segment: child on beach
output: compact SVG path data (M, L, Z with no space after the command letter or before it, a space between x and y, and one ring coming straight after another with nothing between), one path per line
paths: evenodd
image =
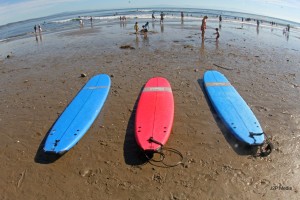
M137 35L139 29L138 24L138 22L136 22L134 26L134 28L136 32Z
M216 29L216 33L213 34L216 35L216 39L217 41L220 36L218 27L217 29L216 27L215 31Z
M206 16L204 16L202 20L201 29L202 33L202 37L204 37L206 26L206 21L208 17Z

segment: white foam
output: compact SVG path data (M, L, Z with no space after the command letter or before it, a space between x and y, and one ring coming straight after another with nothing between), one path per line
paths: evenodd
M74 19L66 19L64 20L52 21L49 23L64 23L72 21Z

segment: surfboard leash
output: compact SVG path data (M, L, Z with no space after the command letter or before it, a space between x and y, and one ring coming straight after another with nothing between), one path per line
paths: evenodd
M174 167L178 165L183 163L183 158L184 158L181 152L173 148L169 148L165 147L164 146L163 144L156 140L152 137L150 137L148 141L160 145L160 147L158 150L152 151L150 153L145 151L145 157L148 159L149 163L155 166L168 168L170 167ZM165 162L164 161L165 157L166 157L164 152L162 151L174 153L178 155L180 157L180 161L174 164L169 164ZM159 154L159 159L154 159L154 154ZM155 164L156 163L158 163L159 162L163 164L163 166Z
M265 138L266 138L264 142L262 143L264 144L259 145L259 149L254 156L255 157L266 157L271 154L272 150L273 152L274 146L272 142L271 142L269 137L268 136L265 132L261 133L264 134Z

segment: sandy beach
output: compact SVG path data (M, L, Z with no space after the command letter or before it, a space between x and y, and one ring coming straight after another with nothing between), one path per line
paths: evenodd
M245 24L224 22L221 25L219 42L215 41L214 28L219 28L219 23L215 21L208 21L205 39L201 40L200 21L167 21L161 26L158 21L150 22L148 37L136 36L133 29L134 20L129 20L125 23L114 22L99 26L92 26L88 22L81 28L55 33L39 35L0 43L0 132L2 137L0 141L0 199L6 200L17 199L113 199L159 199L170 200L181 199L299 199L300 157L300 108L299 104L300 90L300 36L291 32L289 37L283 35L281 29L254 26ZM184 164L171 168L163 168L154 166L144 160L134 138L134 127L135 109L141 89L148 79L155 76L162 76L168 79L171 84L175 101L175 118L171 135L166 146L179 150L184 156ZM254 158L249 150L238 143L224 127L211 106L203 89L202 80L204 72L211 69L218 70L226 76L252 109L265 132L270 136L275 148L270 156L263 158ZM43 141L54 122L90 77L103 72L111 76L112 83L111 90L105 105L99 116L86 134L75 147L58 159L53 159L42 154ZM87 74L85 78L80 77L81 72ZM133 48L122 49L126 45Z

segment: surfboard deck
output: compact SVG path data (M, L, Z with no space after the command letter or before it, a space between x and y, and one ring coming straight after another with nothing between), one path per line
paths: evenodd
M93 77L87 82L70 103L59 117L49 132L44 146L44 152L49 153L62 154L70 150L84 135L88 130L95 120L100 112L107 98L111 83L110 77L105 74L100 74Z
M261 145L264 141L264 134L259 122L250 108L244 100L224 75L217 71L206 71L204 74L203 82L209 98L215 110L220 118L232 134L239 140L249 145Z
M137 106L135 122L135 134L136 140L141 149L145 151L155 151L161 148L160 144L165 145L170 135L173 123L174 115L174 100L172 90L169 82L165 78L159 77L154 77L149 80L145 85L141 93L139 101Z

